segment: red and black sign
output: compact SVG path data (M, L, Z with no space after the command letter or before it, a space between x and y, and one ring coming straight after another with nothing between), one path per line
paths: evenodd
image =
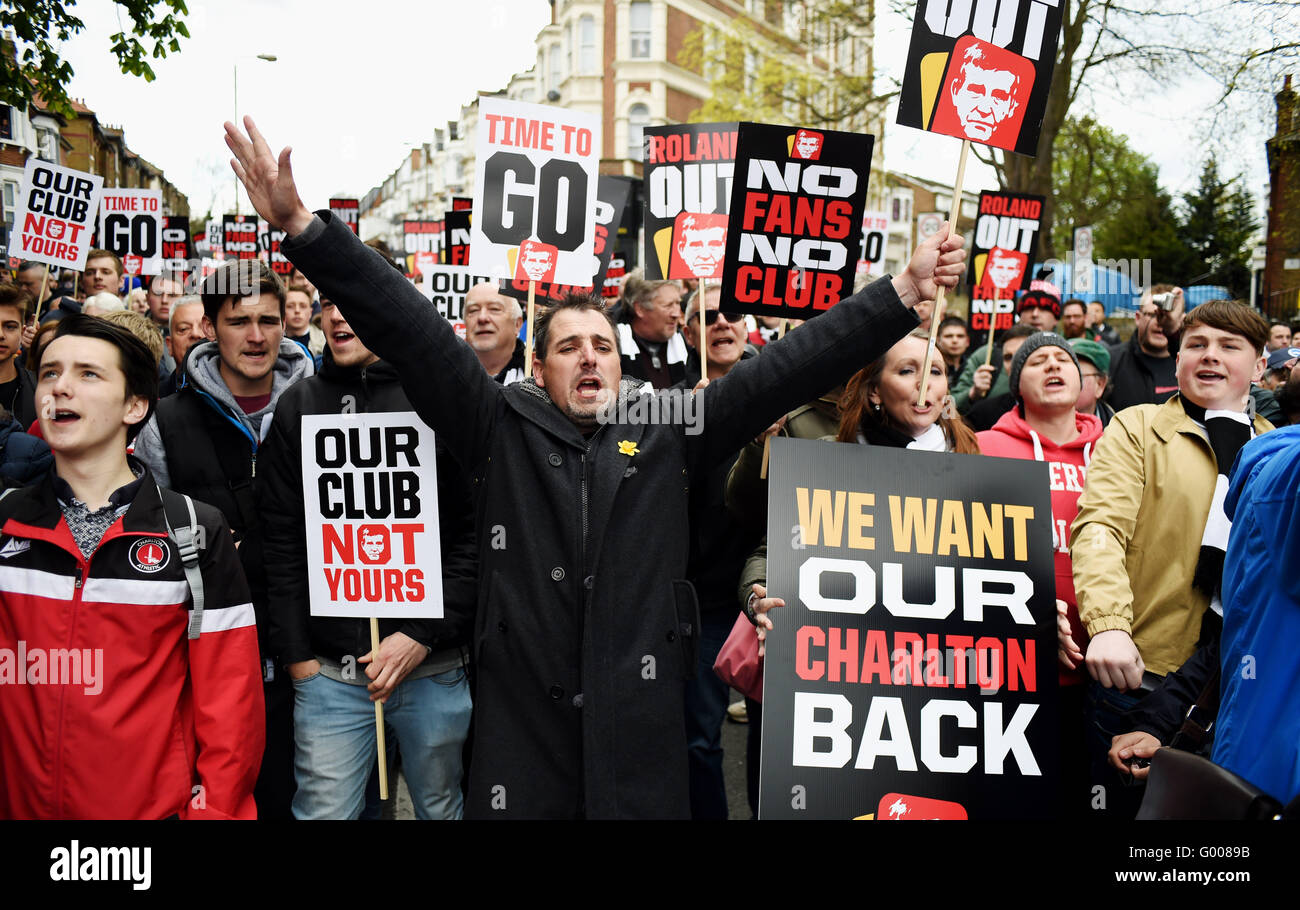
M470 245L470 234L472 226L472 212L467 209L453 210L445 214L444 218L446 238L443 260L445 264L458 265L468 265Z
M772 440L768 539L783 541L768 553L767 594L785 601L765 642L760 819L924 818L1018 819L1050 817L1055 812L1059 755L1054 555L1048 465L1040 462L778 438Z
M722 294L733 310L758 315L807 319L851 295L862 238L862 226L874 139L871 135L742 122L739 128ZM687 249L695 241L687 235Z
M1015 320L1015 299L1017 292L1029 288L1045 198L1039 196L1002 192L986 191L981 193L970 259L969 280L972 295L970 321L971 333L1002 331L1011 327Z
M445 239L443 220L408 220L403 222L403 250L408 255L424 252L430 252L441 258Z
M341 220L353 230L354 234L359 234L359 200L350 198L330 198L329 203L329 209L333 215Z
M537 282L535 294L537 302L557 301L572 293L592 294L596 287L600 287L602 296L606 296L604 287L613 252L613 242L632 188L631 182L615 177L601 176L598 180L595 219L594 257L592 261L593 279L591 285L577 286L541 281ZM528 295L529 281L526 276L514 278L502 284L502 293L525 301ZM617 296L618 290L616 285L613 296ZM521 265L525 264L521 256Z
M645 277L650 280L703 278L717 280L721 275L722 255L725 249L726 219L732 197L732 182L736 159L737 123L702 123L645 128Z
M179 276L183 282L188 276L190 261L195 258L190 233L190 223L188 217L168 215L164 217L164 224L162 232L162 243L163 269Z
M258 236L259 230L259 218L255 215L243 215L227 214L223 216L222 229L222 246L225 260L247 260L258 258L259 250Z
M451 210L455 212L466 211L472 211L473 205L473 201L472 197L454 196L451 199Z
M294 272L294 266L281 251L281 246L287 235L286 231L267 227L266 231L261 236L262 249L266 254L266 260L272 270L286 280Z
M945 134L1031 156L1035 155L1053 72L1062 19L1060 0L964 0L919 0L900 96L898 123Z

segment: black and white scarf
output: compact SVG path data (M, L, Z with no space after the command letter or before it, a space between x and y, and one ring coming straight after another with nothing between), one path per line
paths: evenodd
M1228 476L1239 451L1253 436L1253 426L1249 415L1245 412L1206 409L1184 398L1182 402L1185 413L1204 428L1217 463L1217 478L1211 506L1203 533L1201 547L1192 584L1208 596L1216 613L1223 615L1219 592L1231 523L1223 510L1228 484Z

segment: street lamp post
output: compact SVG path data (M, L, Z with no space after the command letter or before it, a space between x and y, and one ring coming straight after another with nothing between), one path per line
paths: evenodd
M276 62L278 58L274 55L268 54L260 54L256 55L247 55L235 58L236 62L232 63L233 83L234 121L237 128L239 127L238 88L237 61L241 59L257 59L269 62ZM239 181L237 175L234 179L235 199L235 214L239 214L240 210L239 195Z

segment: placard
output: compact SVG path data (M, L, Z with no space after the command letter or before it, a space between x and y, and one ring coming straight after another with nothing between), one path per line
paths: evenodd
M594 247L594 214L601 136L599 116L578 111L512 101L496 97L480 96L476 148L476 176L469 264L474 270L501 278L513 277L578 285L591 282L591 259Z
M485 281L496 281L490 276L482 275L467 267L433 263L427 270L420 268L423 281L421 289L442 316L447 319L462 338L466 334L463 313L465 296L475 285Z
M9 238L8 255L14 259L39 262L80 271L84 270L86 256L91 247L93 222L102 191L103 177L52 164L30 156L26 163L22 183L15 207L13 225Z
M183 283L188 276L194 256L188 217L168 215L164 217L162 233L162 247L163 269L176 275Z
M1035 155L1053 73L1062 19L1060 0L919 0L900 94L898 123L1032 156Z
M443 253L443 259L447 264L464 266L468 265L472 224L472 212L468 210L453 210L444 215L446 243Z
M593 273L587 284L578 286L543 281L536 284L535 301L542 303L558 302L571 293L592 294L599 285L603 297L605 276L612 254L612 243L617 235L617 229L631 190L631 183L614 177L601 176L598 181L598 195L595 213L595 226L594 255L589 266ZM513 278L503 283L502 293L524 301L528 298L529 280Z
M999 332L1011 327L1015 321L1015 297L1019 291L1028 289L1032 277L1030 273L1035 258L1044 202L1041 196L995 191L981 192L975 224L968 275L972 295L969 326L972 333Z
M222 221L222 241L221 246L225 260L249 260L258 258L259 248L258 238L259 234L259 220L256 215L226 214Z
M412 412L381 413L303 415L302 422L302 468L311 615L336 617L443 618L436 461L433 432Z
M162 270L163 261L162 240L163 218L161 190L129 188L105 188L101 196L99 226L99 242L102 248L121 257L128 275L158 275Z
M1048 468L1043 462L776 438L771 442L768 529L767 595L784 599L786 606L773 611L764 667L760 818L819 819L946 817L980 819L1042 818L1055 812L1058 762L1055 578Z
M738 123L703 123L648 127L644 131L645 193L645 278L652 280L692 278L720 279L726 247L727 216L731 205Z
M888 213L879 211L868 211L863 215L862 244L857 269L858 273L874 277L879 277L885 275L885 261L890 223Z
M354 233L359 235L359 200L352 198L330 198L328 205L330 212L350 228Z
M756 315L807 319L851 295L858 258L874 137L866 134L742 122L739 126L725 264L722 274L722 297L733 310Z

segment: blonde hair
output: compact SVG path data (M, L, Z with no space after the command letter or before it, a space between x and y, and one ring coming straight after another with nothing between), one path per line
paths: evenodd
M164 340L161 328L157 326L151 318L129 310L121 309L96 317L125 329L142 341L153 355L156 367L161 361L164 351Z

